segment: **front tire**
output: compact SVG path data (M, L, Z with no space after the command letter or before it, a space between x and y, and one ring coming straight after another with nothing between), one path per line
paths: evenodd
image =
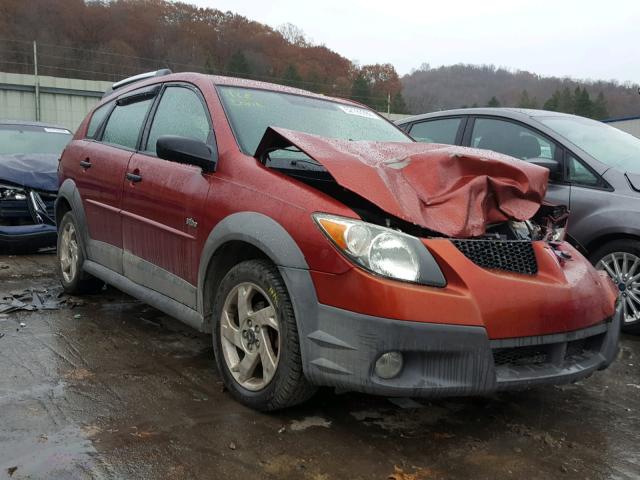
M632 239L621 239L607 243L598 249L590 256L590 260L597 269L606 272L618 287L623 305L623 321L622 330L631 333L640 333L640 242Z
M249 260L241 263L232 268L222 280L215 298L213 312L213 341L216 360L225 385L235 399L252 408L263 411L273 411L304 402L315 393L315 387L308 383L303 373L297 327L292 305L283 281L276 267L270 262L263 260Z
M83 271L83 267L85 259L83 252L81 236L73 213L69 211L63 217L58 227L57 254L57 269L59 278L65 292L69 294L73 294L92 293L98 291L103 287L104 283L96 278Z

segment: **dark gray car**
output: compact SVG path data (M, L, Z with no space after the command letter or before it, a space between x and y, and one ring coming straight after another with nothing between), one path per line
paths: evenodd
M418 141L459 145L492 150L547 167L552 171L546 200L552 203L567 205L570 209L569 238L599 269L606 270L617 284L625 303L625 330L640 330L640 139L600 122L572 115L538 110L503 108L479 108L443 111L402 119L396 123Z

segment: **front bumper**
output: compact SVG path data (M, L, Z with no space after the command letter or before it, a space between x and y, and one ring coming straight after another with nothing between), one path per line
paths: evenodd
M0 225L0 253L7 249L18 249L25 248L31 250L53 246L56 244L57 234L56 226L45 224L34 224L32 225L6 226Z
M590 375L596 370L606 368L614 359L617 353L622 309L617 309L614 317L605 322L582 330L543 336L501 340L488 340L485 328L438 324L428 324L371 317L320 304L317 328L306 337L308 358L306 373L312 383L380 395L420 397L445 395L449 396L485 394L503 390L526 388L537 385L570 383ZM377 377L373 369L380 355L389 351L400 351L404 358L404 366L398 377L388 380Z
M480 395L508 389L520 389L533 386L568 383L587 377L597 370L606 368L616 357L622 316L621 306L617 305L614 315L605 321L583 329L540 336L490 340L484 327L394 320L365 315L317 303L314 294L304 287L306 274L299 270L280 268L291 294L297 316L305 376L314 384L379 395L420 397L439 396ZM375 362L382 353L399 350L404 356L404 367L396 378L385 380L374 374Z
M26 200L0 200L0 252L7 250L35 250L56 245L57 231L54 220L52 194L46 194L44 200L38 192L28 191Z

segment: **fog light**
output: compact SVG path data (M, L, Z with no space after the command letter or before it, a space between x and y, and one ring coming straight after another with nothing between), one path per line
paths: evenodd
M376 362L375 367L375 372L378 377L385 379L391 379L399 375L403 367L403 355L399 352L389 352L382 354Z

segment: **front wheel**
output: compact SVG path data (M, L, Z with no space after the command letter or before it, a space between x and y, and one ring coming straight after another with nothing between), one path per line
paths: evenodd
M285 408L302 402L311 397L316 390L304 377L296 322L291 302L283 281L276 267L266 260L250 260L238 264L229 271L221 283L215 299L213 311L214 319L213 338L215 357L225 385L234 398L246 405L257 410L268 411Z
M83 271L83 265L85 260L82 247L80 235L74 215L70 210L63 216L58 228L57 253L57 265L58 275L65 292L71 294L88 293L95 292L101 289L104 283Z
M623 239L610 242L602 246L591 255L590 259L597 269L604 271L609 275L618 288L623 306L623 313L624 317L622 329L627 332L640 333L640 242L632 239Z

